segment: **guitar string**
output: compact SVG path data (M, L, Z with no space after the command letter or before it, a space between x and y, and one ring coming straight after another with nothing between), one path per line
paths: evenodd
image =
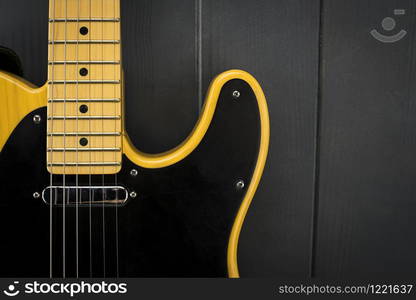
M75 187L76 195L76 253L76 278L79 278L79 202L78 204L79 199L78 188L79 183L79 179L78 172L79 174L78 161L79 157L78 156L78 149L79 145L78 140L79 139L78 134L79 127L78 124L79 96L79 46L80 10L80 0L78 0L77 5L77 35L76 58L76 66L75 70L76 76L76 83L77 81L76 88L76 137L75 142L77 143L76 146L76 189Z
M118 228L118 203L116 203L115 210L115 223L116 245L116 278L120 277L119 276L119 261ZM122 114L121 100L121 77L120 82L119 89L120 87L120 92L118 95L116 92L116 85L114 88L114 98L120 97L120 103L115 102L115 112L117 112L117 106L121 117ZM118 38L121 42L121 26L120 21L117 26L115 20L114 22L113 28L114 34L114 40L116 40L117 34L116 30L118 30ZM120 0L114 0L114 21L117 17L116 13L117 7L116 8L117 2L119 6L118 11L119 12L118 17L121 18L120 4ZM118 65L114 65L114 80L117 81L117 74L116 70ZM115 186L119 185L118 184L118 176L116 171L115 176ZM116 61L116 44L114 44L114 61ZM115 149L117 146L117 137L115 136L114 144L115 142ZM117 120L115 120L115 132L117 132ZM118 202L118 189L116 189L116 199ZM120 43L119 52L120 57L121 55L121 45ZM121 71L121 56L119 60L120 61L119 68ZM117 156L117 152L115 152L115 161L117 161ZM121 75L120 70L118 73L120 77ZM121 131L122 122L120 125L120 129ZM119 152L118 157L121 157ZM121 150L121 144L120 147Z
M88 179L89 177L89 258L90 256L89 267L90 277L93 277L93 257L92 252L93 254L92 247L92 198L93 194L91 186L92 186L92 169L91 162L92 164L91 140L89 144L89 158L90 162ZM88 45L89 53L88 75L88 79L91 80L91 62L90 64L91 58L91 35L89 35L89 47ZM89 27L91 30L92 8L91 0L89 0ZM89 128L90 138L91 139L91 109L89 109L89 119L88 124ZM91 84L89 84L88 90L89 98L91 98Z
M103 241L102 239L103 247L103 276L105 279L106 271L106 252L105 241L106 243L105 234L105 187L104 189L105 182L104 167L103 165L102 184L102 235ZM102 18L101 27L101 34L103 40L104 34L104 0L101 0L101 14ZM104 45L103 43L101 47L102 55L102 61L104 61ZM104 80L104 64L102 64L102 71L101 75L103 80ZM104 83L101 84L102 88L102 97L104 100ZM102 102L102 116L104 116L104 102ZM102 130L104 133L104 118L102 121ZM104 136L102 136L102 146L104 149ZM104 161L104 152L102 152L103 163Z
M63 110L64 108L63 125L63 145L64 143L63 152L63 161L64 159L63 168L63 221L62 219L63 225L63 243L62 241L63 247L63 278L66 278L66 199L66 141L66 109L67 87L66 83L67 75L67 66L66 62L67 56L67 30L68 8L68 2L69 1L65 0L65 26L64 33L65 31L64 52L64 103Z
M50 132L51 134L47 136L48 143L48 148L54 148L53 139L53 133L54 100L54 81L55 59L55 10L56 0L53 0L51 10L52 8L52 20L51 24L52 28L51 38L52 50L51 76L50 93L50 98L49 113L51 114L50 125ZM53 188L53 151L49 151L49 161L51 162L50 173L50 195L49 228L49 233L50 237L49 246L50 255L49 260L49 277L52 278L53 276L53 199L56 195L56 192Z

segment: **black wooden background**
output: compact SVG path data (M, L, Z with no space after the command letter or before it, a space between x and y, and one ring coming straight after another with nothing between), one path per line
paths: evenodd
M239 261L241 275L247 277L322 278L375 277L416 277L416 83L415 2L411 0L136 0L122 0L123 51L126 89L127 129L137 147L148 152L160 152L175 146L187 136L197 119L205 91L214 75L231 68L242 68L253 74L263 86L269 105L271 120L271 147L265 174L248 215L240 238ZM22 60L25 78L39 86L46 82L48 0L0 0L0 44L16 51ZM389 36L403 29L408 34L399 42L386 44L376 40L370 34L372 28ZM380 24L386 16L396 19L396 28L388 33ZM393 15L393 9L406 9L405 15Z

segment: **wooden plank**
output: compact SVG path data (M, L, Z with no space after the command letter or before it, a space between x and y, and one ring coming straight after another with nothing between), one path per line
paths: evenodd
M322 80L322 116L320 145L320 180L315 273L317 277L336 278L354 278L358 275L369 278L389 277L414 278L416 265L416 203L415 199L416 191L416 154L415 57L415 1L405 1L372 0L336 1L324 1ZM402 30L407 30L407 36L396 43L382 43L369 34L373 29L390 36ZM396 27L390 31L383 29L381 23L386 16L396 20ZM406 10L406 15L393 15L396 8Z
M243 227L239 248L239 263L241 276L297 276L304 277L309 276L311 229L314 187L314 155L317 96L319 1L300 0L292 1L259 1L224 0L220 1L203 1L202 12L202 58L203 90L206 90L211 79L219 73L227 69L236 68L243 69L253 74L263 87L269 106L271 122L271 145L265 172Z
M124 22L122 22L123 57L129 60L124 65L126 103L126 128L135 145L144 152L156 153L174 148L185 139L191 131L198 117L198 108L195 67L195 5L194 0L186 0L182 1L172 0L157 1L147 0L142 1L132 0L123 0L121 9Z

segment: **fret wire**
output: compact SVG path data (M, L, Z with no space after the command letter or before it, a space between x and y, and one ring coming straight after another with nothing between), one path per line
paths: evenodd
M113 64L115 65L120 64L120 61L49 61L48 63L51 65L68 64L87 64L85 65L94 64Z
M67 100L61 99L49 99L48 102L51 103L55 102L58 103L62 103L67 102L71 103L82 102L98 102L96 103L103 102L119 102L122 100L118 98L116 99L77 99L65 99Z
M97 18L81 18L80 17L79 22L116 22L114 23L120 22L120 18L103 18L105 19ZM58 23L63 22L77 22L78 20L79 19L71 18L66 19L64 18L56 18L54 19L49 19L50 24L51 23L56 22Z
M122 117L118 116L78 116L80 117L74 116L53 116L49 117L48 116L48 120L77 120L77 118L80 120L118 120Z
M81 167L84 166L121 166L121 163L119 162L100 162L82 163L83 162L78 163L74 162L75 163L69 162L61 162L55 163L48 163L48 166L51 167L60 167L71 166L76 167L77 165Z
M66 151L71 152L78 152L76 151L83 152L90 152L88 151L95 152L117 152L121 151L121 148L78 148L68 147L65 147L61 148L48 148L47 151L50 152L62 152Z
M62 132L53 132L55 133L50 133L46 134L50 137L57 136L121 136L121 132L96 132L98 133L90 132L78 132L80 133L70 132L66 133Z
M76 45L79 41L79 44L119 44L120 42L120 40L78 40L80 41L74 40L57 40L53 41L49 41L49 44L56 44L54 45L61 44L74 44Z
M47 83L52 84L93 84L120 84L120 81L118 80L114 81L114 80L75 80L53 80L55 81L50 81Z

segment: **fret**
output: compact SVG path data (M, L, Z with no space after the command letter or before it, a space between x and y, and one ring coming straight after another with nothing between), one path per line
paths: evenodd
M76 162L58 162L56 163L49 163L48 165L49 167L60 166L101 166L119 166L122 164L118 162L88 162L84 163Z
M48 84L89 84L118 84L121 82L117 80L116 81L114 80L55 80L53 81L49 81Z
M88 148L90 147L84 148L79 148L81 147L73 148L67 148L63 147L65 148L48 148L47 151L50 152L117 152L121 151L121 148Z
M48 99L48 103L55 103L53 104L60 103L75 103L73 102L80 103L98 103L102 102L109 103L116 103L121 101L122 100L118 98L108 99L85 99L81 98L77 99L71 99L67 98L69 99Z
M110 22L94 22L93 23L83 22L61 23L63 22L55 23L51 23L49 27L50 33L51 38L53 33L53 38L50 39L50 42L56 43L61 40L61 41L65 42L65 40L73 41L81 43L92 40L105 41L110 40L119 42L120 38L120 24L115 22ZM88 29L88 33L84 35L80 34L80 29L84 27Z
M118 40L53 40L48 42L50 43L48 44L55 44L55 45L59 44L63 44L67 45L72 44L118 44L121 42Z
M91 80L95 81L100 80L106 80L104 81L113 80L119 83L121 78L120 65L109 64L105 65L97 65L79 64L77 65L74 64L70 65L49 65L49 80L69 80ZM83 77L80 72L83 68L88 73Z
M49 19L49 22L53 23L56 22L79 22L120 22L120 18L57 18L53 19Z
M51 65L65 65L63 64L70 65L74 65L72 64L81 65L105 65L109 64L112 65L116 65L120 64L120 61L91 61L73 60L74 61L66 60L60 61L54 60L56 61L49 61L48 64Z
M92 136L97 136L101 137L106 136L121 136L121 132L104 132L100 133L84 132L65 132L67 133L61 132L55 132L51 133L46 134L51 137L64 137L62 136L68 137L72 137L77 136L75 137Z
M102 148L106 147L109 148L114 147L121 148L122 144L121 141L120 136L110 136L88 135L70 136L66 135L66 136L60 135L62 136L48 136L47 145L48 148L75 148L80 147L80 138L87 138L89 144L84 148ZM97 134L101 134L101 132L97 132Z
M66 44L68 45L60 44L49 44L49 56L48 58L49 62L58 61L114 61L120 61L121 57L120 44Z
M48 120L120 120L121 117L119 116L50 116L49 115Z

